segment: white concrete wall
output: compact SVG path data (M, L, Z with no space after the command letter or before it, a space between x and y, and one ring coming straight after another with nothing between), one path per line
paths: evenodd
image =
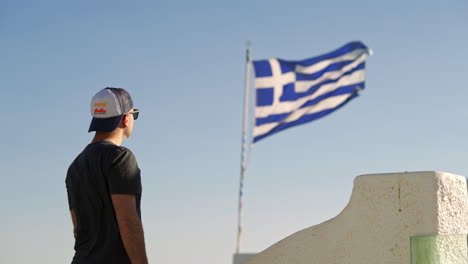
M414 172L389 174L365 175L356 177L350 202L338 216L324 223L300 231L280 241L251 259L244 264L374 264L378 263L393 264L410 264L410 237L415 235L450 234L468 234L468 211L466 178L460 176L443 172ZM466 241L444 239L434 247L440 249L438 258L444 263L466 263Z

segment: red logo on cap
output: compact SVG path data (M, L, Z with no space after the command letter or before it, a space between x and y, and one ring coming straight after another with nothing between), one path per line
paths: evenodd
M95 107L94 114L105 114L107 113L106 108L107 104L105 103L95 103Z

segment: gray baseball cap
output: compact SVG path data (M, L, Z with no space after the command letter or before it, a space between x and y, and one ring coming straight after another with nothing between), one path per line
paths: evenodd
M120 123L124 115L130 111L133 107L133 102L129 93L124 88L118 88L108 87L96 93L92 99L90 107L92 116L92 120L88 132L96 131L103 132L110 132L116 129Z

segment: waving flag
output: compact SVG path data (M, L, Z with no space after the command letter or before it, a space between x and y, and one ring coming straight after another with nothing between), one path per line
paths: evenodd
M254 142L287 128L315 120L324 116L338 109L357 96L359 91L364 89L365 75L365 60L370 51L362 42L351 42L332 52L314 58L298 61L289 61L275 58L266 60L253 61L255 72L256 105L255 110L255 124L253 134Z

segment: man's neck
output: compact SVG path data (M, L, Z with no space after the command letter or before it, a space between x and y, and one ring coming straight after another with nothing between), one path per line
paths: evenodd
M96 132L96 133L91 143L93 143L99 141L108 141L113 143L118 146L120 146L121 145L123 141L123 137L115 134L115 133Z

